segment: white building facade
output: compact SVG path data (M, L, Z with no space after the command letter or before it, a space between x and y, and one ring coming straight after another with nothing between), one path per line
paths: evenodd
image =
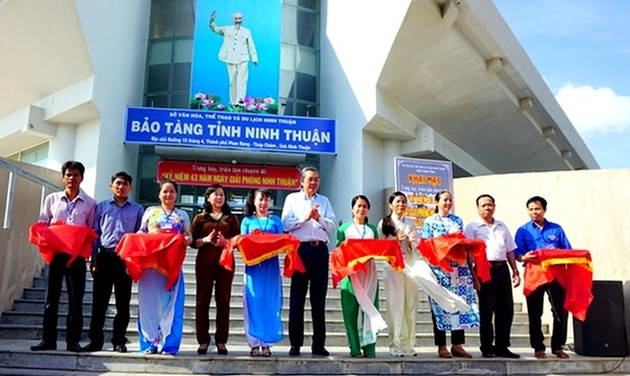
M330 198L340 220L349 218L350 198L363 193L373 200L372 218L377 219L386 209L377 204L394 184L393 157L401 156L452 161L455 178L504 173L590 169L599 166L495 7L488 0L325 1L283 0L282 15L279 97L284 115L336 118L337 155L295 154L238 150L200 149L128 144L123 142L127 106L188 108L195 0L92 1L86 0L5 0L0 2L0 63L2 99L0 106L0 156L35 163L57 170L68 159L81 160L87 167L83 188L99 200L109 195L107 184L112 173L124 169L134 176L134 197L143 204L155 201L156 166L159 160L302 167L315 164L322 173L321 191ZM203 195L204 186L185 186L180 193L181 205L195 207ZM236 186L227 192L235 204L240 205L247 190ZM274 207L279 208L288 191L274 191Z

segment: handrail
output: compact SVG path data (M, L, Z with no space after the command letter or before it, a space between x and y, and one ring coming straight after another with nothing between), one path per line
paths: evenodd
M12 163L7 159L3 157L0 157L0 167L7 169L8 171L16 173L20 176L39 184L45 186L51 190L60 191L64 189L62 186L56 184L42 178Z
M7 189L6 202L3 220L3 229L9 229L11 225L11 216L13 209L13 196L15 188L16 175L27 179L37 184L41 185L42 188L40 200L40 208L49 188L50 190L59 191L64 189L61 186L44 179L12 163L8 160L6 158L0 157L0 168L3 168L9 171L9 176L7 184Z

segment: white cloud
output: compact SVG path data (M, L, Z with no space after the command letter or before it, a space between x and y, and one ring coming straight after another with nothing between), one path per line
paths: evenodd
M577 86L571 83L567 83L557 92L556 99L567 115L577 130L582 134L616 132L630 131L630 97L616 94L612 89L606 87L598 88L594 88L590 86Z

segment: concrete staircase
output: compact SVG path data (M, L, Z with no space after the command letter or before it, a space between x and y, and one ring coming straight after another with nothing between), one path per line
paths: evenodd
M4 313L0 322L0 338L11 339L19 338L37 340L41 339L42 316L45 297L46 280L43 275L35 278L32 287L25 290L22 298L16 300L12 310ZM230 335L228 343L232 345L247 345L243 330L242 297L243 281L243 265L241 259L237 257L236 272L233 283L231 307ZM337 346L342 347L347 345L341 309L339 289L333 289L330 283L327 298L327 346ZM184 344L195 344L194 322L195 288L194 263L195 250L190 248L184 266L186 290L184 333ZM433 339L429 303L422 293L417 316L417 347L433 347ZM515 308L516 312L512 332L512 341L514 347L528 347L528 338L527 315L522 311L522 304L516 304ZM92 302L92 279L88 272L84 302L84 337L87 341L87 332L91 318ZM283 290L284 298L283 319L285 330L285 340L278 345L288 345L288 309L290 280L283 277ZM132 317L128 331L128 338L135 340L137 336L136 328L137 310L137 287L134 283L132 295L131 310ZM114 298L113 293L106 321L106 343L108 343L111 333L112 322L115 314ZM307 298L305 317L306 344L307 346L312 329L310 314L310 305ZM466 334L468 347L473 348L478 347L478 330L469 330ZM58 325L60 332L59 337L62 341L65 337L65 314L60 314ZM67 312L67 297L64 286L60 306L60 312ZM381 307L380 311L385 313L385 293L381 282L380 287ZM381 333L377 345L387 347L387 333ZM213 303L210 312L211 319L215 316ZM211 320L211 333L213 332L213 324ZM548 331L546 325L544 331Z
M127 374L311 374L391 374L481 373L510 374L586 373L610 371L619 363L619 359L587 358L574 355L568 362L551 359L546 361L534 360L528 347L527 318L520 304L515 305L516 312L512 332L513 350L528 357L515 361L504 359L482 359L478 350L478 332L474 330L466 331L467 349L476 356L471 360L452 359L446 360L437 358L433 344L429 305L426 298L422 296L417 316L417 357L393 358L388 355L386 332L379 336L376 359L349 359L338 290L329 287L327 310L327 347L332 355L327 358L312 357L310 353L311 320L308 300L305 314L306 328L304 355L297 358L288 356L289 343L287 330L289 279L283 278L284 303L283 316L286 338L273 348L273 356L269 358L251 358L243 332L242 299L242 261L237 258L237 274L234 279L228 356L218 356L213 350L206 356L197 356L194 328L194 307L195 293L194 264L195 250L189 249L184 267L186 286L184 337L181 352L176 356L146 356L138 353L136 325L137 304L136 285L132 298L132 318L128 332L130 353L120 354L109 351L76 354L65 351L65 313L67 309L66 295L62 294L59 323L59 350L40 353L29 352L29 346L38 342L41 337L42 316L45 296L45 280L43 276L35 278L32 287L25 290L22 298L16 300L11 311L3 313L0 323L0 374L100 374L104 373ZM84 306L84 345L91 317L92 281L88 273ZM106 351L111 335L111 326L115 311L113 295L105 329ZM381 307L385 307L384 301L385 295L381 285ZM624 365L616 369L630 371L630 366ZM214 307L209 317L214 317Z

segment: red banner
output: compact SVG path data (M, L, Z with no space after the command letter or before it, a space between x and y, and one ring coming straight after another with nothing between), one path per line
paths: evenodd
M143 269L152 268L167 277L167 282L164 290L170 290L178 280L181 269L186 256L186 249L184 236L180 234L161 232L148 234L146 233L128 233L124 234L116 248L116 252L126 264L128 272L134 282L138 282L143 272Z
M207 186L216 183L220 184L226 187L238 187L253 188L264 187L272 189L293 190L300 188L300 169L292 167L223 164L171 161L158 161L157 179L161 180L166 178L175 180L178 184L187 185Z
M42 222L38 222L29 227L29 241L37 246L42 257L47 264L50 264L55 254L62 253L70 254L70 258L66 266L69 267L78 256L89 259L91 255L93 242L99 237L92 228L80 225L70 225L63 223L55 223L48 226Z
M256 265L280 254L285 252L283 276L287 277L291 277L296 270L305 274L305 268L297 251L300 241L292 235L288 234L276 234L264 233L257 229L251 234L241 234L229 239L228 243L223 249L220 260L220 264L231 271L234 260L233 249L237 247L246 266L251 266Z
M402 252L398 241L391 239L347 239L332 251L330 258L330 265L332 281L335 288L342 279L359 271L365 270L364 264L371 259L387 261L395 271L399 271L405 268Z
M420 251L420 254L432 265L441 267L445 271L450 272L453 270L447 259L449 259L456 263L463 264L467 262L467 253L470 253L474 258L477 276L483 283L491 279L490 270L490 265L486 253L486 245L484 241L476 239L467 239L462 232L451 234L446 234L438 237L421 239L417 247Z
M586 250L544 249L540 249L533 252L537 257L537 261L541 264L526 263L524 282L524 296L529 296L535 289L544 284L556 280L564 288L566 293L563 307L577 319L581 321L585 320L588 308L593 299L592 290L592 282L593 265L590 252Z

